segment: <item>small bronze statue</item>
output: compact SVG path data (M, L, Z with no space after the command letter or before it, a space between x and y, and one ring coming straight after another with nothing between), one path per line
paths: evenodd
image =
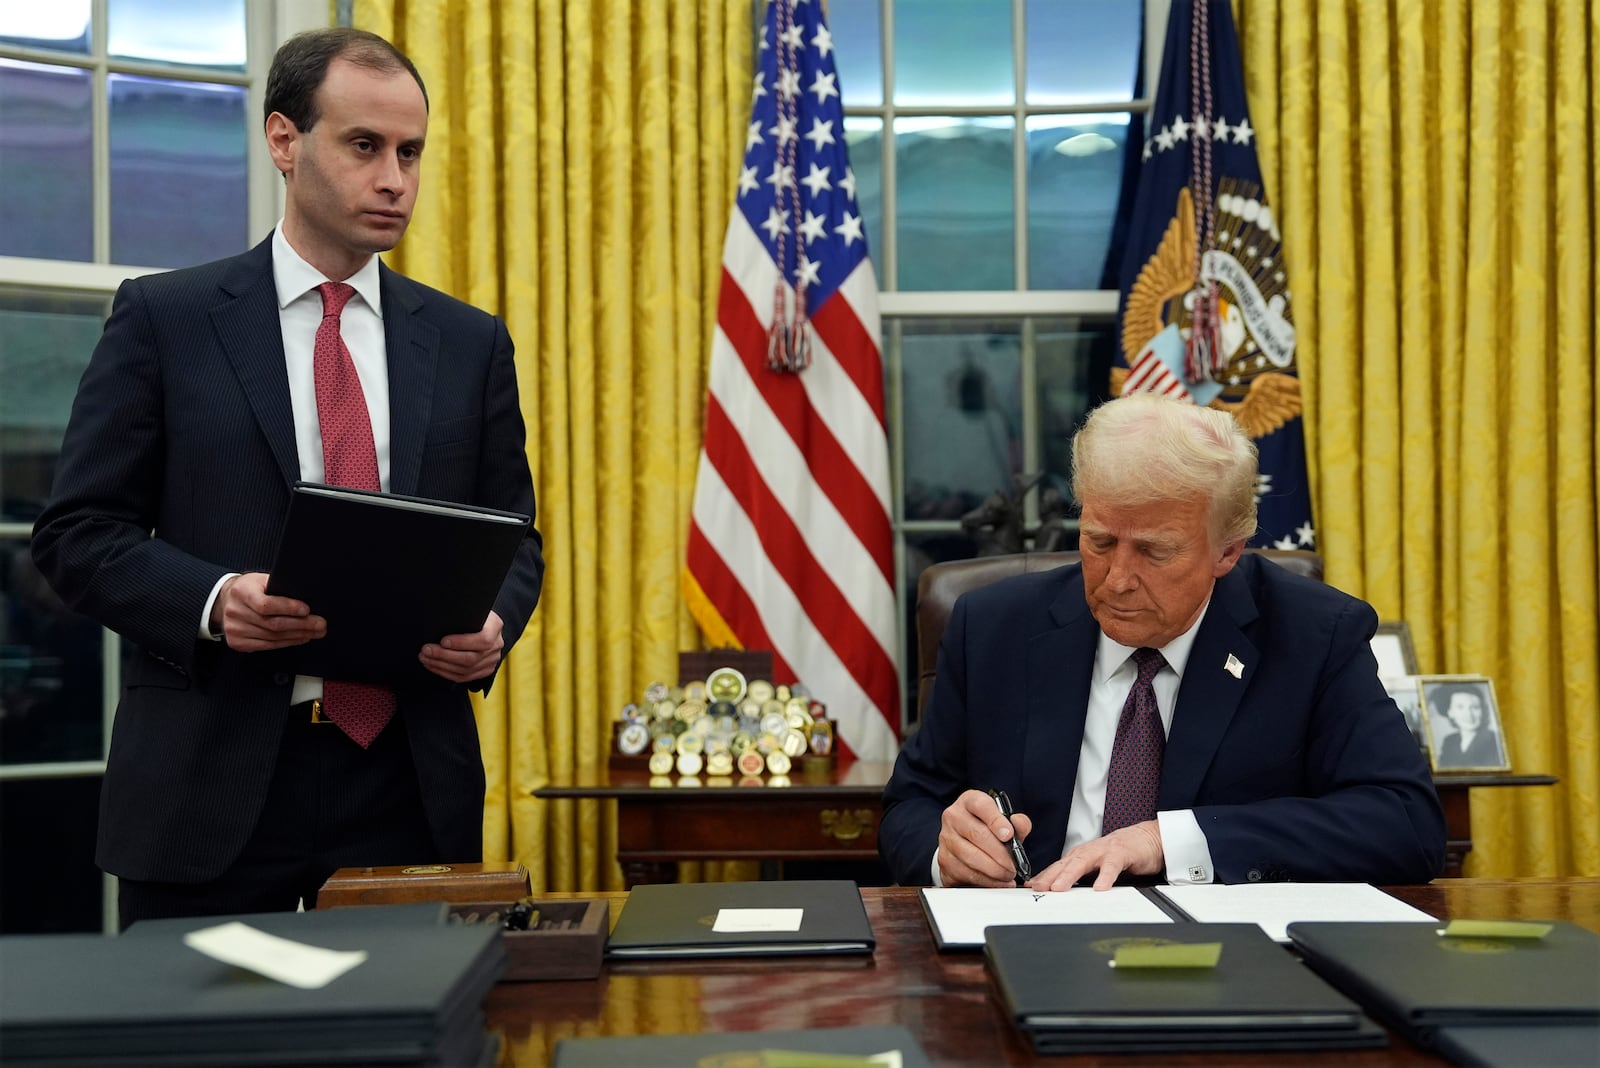
M1013 475L1014 489L1010 492L998 489L976 507L961 517L962 530L973 540L977 548L976 557L1021 553L1024 548L1024 499L1041 478L1042 474L1024 475Z
M1055 487L1045 487L1040 494L1040 523L1033 537L1032 552L1051 552L1064 550L1071 546L1071 531L1069 527L1070 505L1065 496Z

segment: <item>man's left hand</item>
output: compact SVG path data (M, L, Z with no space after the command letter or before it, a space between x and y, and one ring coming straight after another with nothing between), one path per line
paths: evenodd
M1069 889L1091 872L1099 873L1093 885L1094 890L1109 890L1121 874L1141 875L1158 874L1166 869L1158 821L1151 820L1129 826L1075 847L1033 878L1027 885L1034 890L1056 891Z
M493 674L503 654L503 622L496 612L490 611L482 629L476 633L444 636L437 644L424 645L419 658L424 667L435 674L453 682L462 683L470 682Z

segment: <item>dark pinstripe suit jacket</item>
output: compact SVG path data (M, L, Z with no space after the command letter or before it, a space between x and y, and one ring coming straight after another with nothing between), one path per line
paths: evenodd
M125 282L80 385L62 448L51 499L35 525L32 550L39 567L68 606L118 631L138 645L117 711L102 793L97 862L113 874L142 880L199 881L215 877L238 855L260 812L276 757L294 672L285 653L242 654L196 637L206 597L224 573L269 570L298 463L269 240L236 258ZM393 492L535 513L509 334L500 319L383 268L381 282L391 404L390 481ZM398 693L439 859L469 861L481 857L482 761L466 688L440 680ZM495 603L508 648L522 632L537 602L543 575L540 536L531 528Z

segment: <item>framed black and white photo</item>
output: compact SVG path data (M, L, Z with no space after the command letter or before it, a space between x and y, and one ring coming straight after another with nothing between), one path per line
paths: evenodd
M1380 622L1370 645L1378 664L1378 673L1381 679L1418 675L1419 668L1408 624L1403 621L1390 622Z
M1438 772L1477 771L1510 771L1510 764L1491 679L1476 675L1434 675L1417 677L1428 737L1428 749L1431 767Z

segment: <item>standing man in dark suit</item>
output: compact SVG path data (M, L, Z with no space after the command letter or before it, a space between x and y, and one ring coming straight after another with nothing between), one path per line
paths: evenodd
M391 689L295 675L294 647L324 636L327 624L305 603L264 592L277 538L295 480L351 485L534 514L511 342L502 320L389 271L376 257L400 241L415 205L428 118L426 91L413 63L386 41L363 31L335 29L300 34L281 47L270 70L265 101L267 149L285 179L285 216L269 239L237 258L124 282L74 402L50 502L36 523L32 546L39 568L67 604L129 638L138 648L126 669L102 791L97 863L120 878L120 919L310 907L323 880L340 866L480 860L484 770L467 689L488 689L504 652L522 632L537 602L543 574L540 537L531 526L482 628L417 650L428 681Z
M958 601L942 639L935 684L918 732L906 742L885 791L879 850L901 884L1008 886L1016 877L1007 842L1022 839L1037 889L1064 890L1089 875L1100 890L1125 876L1165 877L1168 882L1318 881L1422 882L1438 874L1444 857L1445 821L1424 760L1379 679L1369 644L1378 620L1370 605L1242 551L1255 529L1256 448L1230 415L1186 402L1139 393L1108 402L1093 412L1073 443L1073 492L1081 504L1080 565L1025 575L970 592ZM1008 823L985 789L1005 790L1018 814Z

